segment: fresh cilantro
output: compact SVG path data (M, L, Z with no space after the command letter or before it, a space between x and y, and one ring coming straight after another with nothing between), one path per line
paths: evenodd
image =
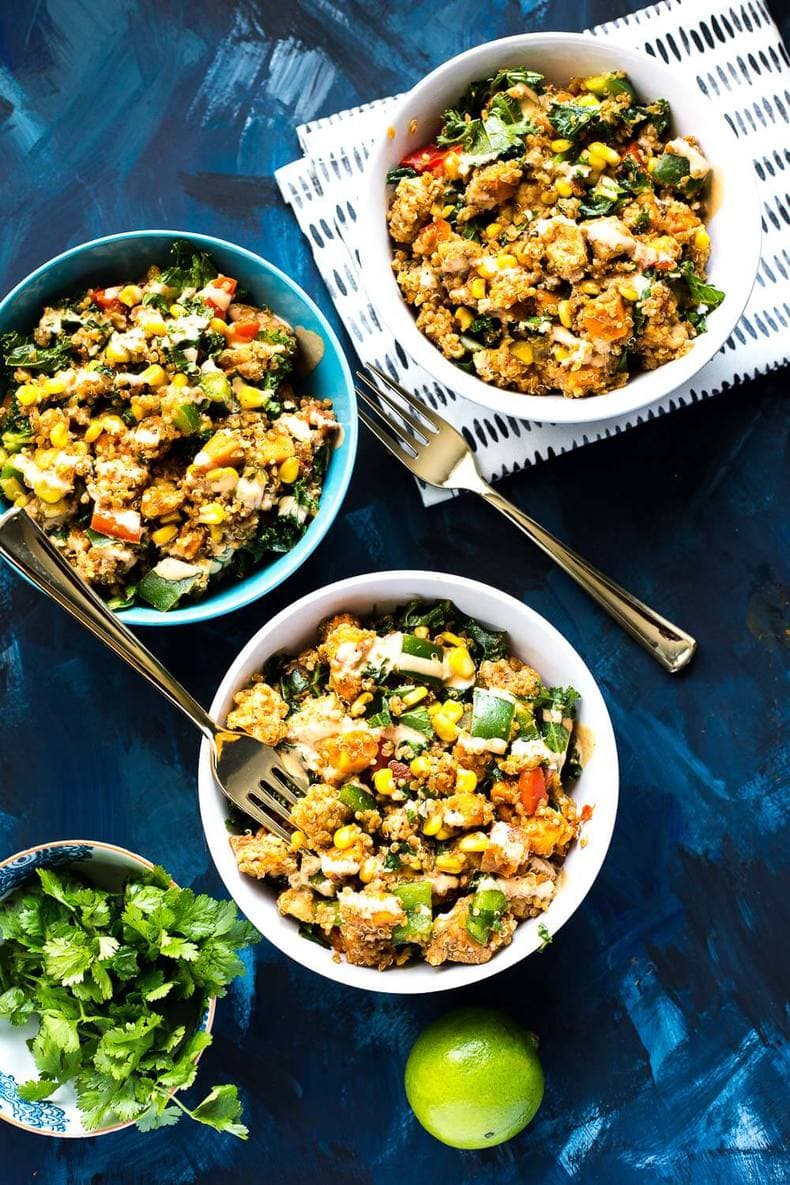
M467 118L456 110L445 111L443 128L436 141L440 145L458 145L472 158L493 160L521 147L524 136L535 131L534 124L523 116L518 101L505 94L496 94L491 101L486 115L475 118Z
M36 1018L39 1026L29 1045L40 1077L21 1086L20 1095L29 1102L47 1099L65 1082L73 1082L86 1130L134 1119L144 1131L171 1124L182 1114L245 1139L236 1086L216 1086L195 1109L188 1108L172 1093L194 1084L198 1055L212 1040L203 1030L187 1032L186 1017L198 1018L211 996L224 995L230 982L244 971L237 951L258 939L257 931L239 918L234 904L173 886L162 868L134 876L118 891L101 890L68 874L38 869L37 878L0 902L0 1016L18 1026Z
M547 946L553 943L553 937L547 928L545 924L541 922L538 926L538 934L542 942L537 950L541 951L545 950Z
M162 271L158 278L160 282L179 291L188 288L199 290L211 282L218 274L217 270L210 258L205 252L198 251L189 243L183 240L173 241L170 250L170 265Z
M667 99L660 98L647 105L633 104L620 113L620 117L632 130L644 123L651 123L660 137L664 136L668 129L671 121L671 111Z
M625 195L625 190L611 177L603 176L585 198L581 201L579 209L582 216L586 218L592 218L610 215L618 209Z
M725 298L725 293L721 290L701 279L696 273L693 263L689 260L684 260L679 264L678 271L686 283L691 303L696 306L703 306L703 311L708 312L718 307Z

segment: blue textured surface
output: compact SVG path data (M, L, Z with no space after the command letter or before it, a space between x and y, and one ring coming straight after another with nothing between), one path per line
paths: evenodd
M597 674L614 720L622 763L622 806L610 855L590 898L544 955L453 999L372 997L342 989L295 967L267 946L258 947L246 983L218 1010L215 1043L201 1064L200 1082L239 1081L253 1135L247 1146L186 1126L144 1136L132 1132L67 1146L6 1129L0 1131L2 1185L193 1185L222 1183L472 1185L778 1182L788 1179L784 1141L782 943L786 945L785 828L788 759L783 692L787 484L782 469L785 376L775 376L548 464L504 485L504 493L701 639L700 654L686 676L670 680L500 520L468 501L425 512L409 479L366 439L342 516L299 575L265 601L211 624L148 634L146 640L206 703L231 657L267 615L310 587L368 568L433 565L490 581L531 603L569 637ZM377 5L336 1L126 3L119 0L50 0L24 5L0 3L0 124L3 290L63 247L97 235L145 225L186 226L234 240L273 259L329 308L306 247L277 197L271 170L295 155L294 122L403 87L444 58L486 38L536 27L580 28L622 11L601 3L532 5L503 0ZM166 864L181 883L218 890L200 832L195 799L196 736L157 696L37 594L0 571L0 849L5 854L55 837L84 835L119 842ZM404 1057L419 1028L452 1003L502 1005L539 1032L547 1082L546 1101L521 1139L486 1153L457 1153L435 1143L412 1120L400 1087Z

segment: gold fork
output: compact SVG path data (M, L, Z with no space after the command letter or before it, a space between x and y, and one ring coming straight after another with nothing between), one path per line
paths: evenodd
M423 481L438 488L473 492L501 512L573 579L670 673L678 672L689 663L697 647L695 639L603 574L501 495L480 476L474 456L465 439L450 423L372 364L366 364L378 383L359 370L356 375L376 398L359 387L355 388L358 398L377 418L359 409L360 420L410 472Z

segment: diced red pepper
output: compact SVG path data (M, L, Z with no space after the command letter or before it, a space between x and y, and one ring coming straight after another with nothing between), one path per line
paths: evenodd
M232 323L230 336L238 341L249 342L254 340L261 329L257 320L249 320Z
M534 769L524 769L519 773L518 787L522 805L528 815L534 814L541 801L546 800L546 777L543 769L539 767Z
M115 287L108 289L93 289L89 290L89 295L93 302L106 311L116 311L122 308L119 298L120 287Z
M642 150L636 141L631 141L625 148L622 153L623 157L630 157L636 161L640 165L644 164L644 155Z
M95 506L91 521L91 529L100 534L127 542L136 544L140 542L142 534L141 517L139 512L132 510L117 510Z
M401 162L402 166L414 169L418 174L428 171L436 175L443 174L445 158L455 149L451 148L441 148L434 144L429 144L405 156Z

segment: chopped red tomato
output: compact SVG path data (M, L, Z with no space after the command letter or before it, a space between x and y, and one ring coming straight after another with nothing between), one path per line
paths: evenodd
M644 155L642 150L636 141L631 141L625 148L622 153L623 157L630 157L641 165L644 163Z
M140 513L133 510L117 510L95 506L91 521L91 529L98 533L109 537L136 544L140 542L142 533Z
M593 807L589 804L585 804L582 809L580 813L580 819L583 823L588 821L592 818L593 812Z
M249 342L255 339L260 329L257 319L256 320L242 321L233 323L231 327L231 336L235 339L240 341Z
M445 241L451 238L453 234L452 226L444 219L436 218L420 232L414 244L415 253L429 255L436 249L437 243Z
M223 316L230 304L237 287L237 279L219 274L207 285L199 293L204 302L216 310L218 314Z
M442 174L446 157L455 149L451 148L441 148L434 144L429 144L409 154L401 160L401 165L415 170L418 174L428 171L436 175Z
M541 801L546 800L546 782L545 773L541 767L533 769L523 769L519 775L518 787L522 805L526 813L530 815L534 814Z
M113 287L106 289L93 289L89 290L89 295L93 302L106 311L113 310L117 310L122 307L119 299L120 287Z

